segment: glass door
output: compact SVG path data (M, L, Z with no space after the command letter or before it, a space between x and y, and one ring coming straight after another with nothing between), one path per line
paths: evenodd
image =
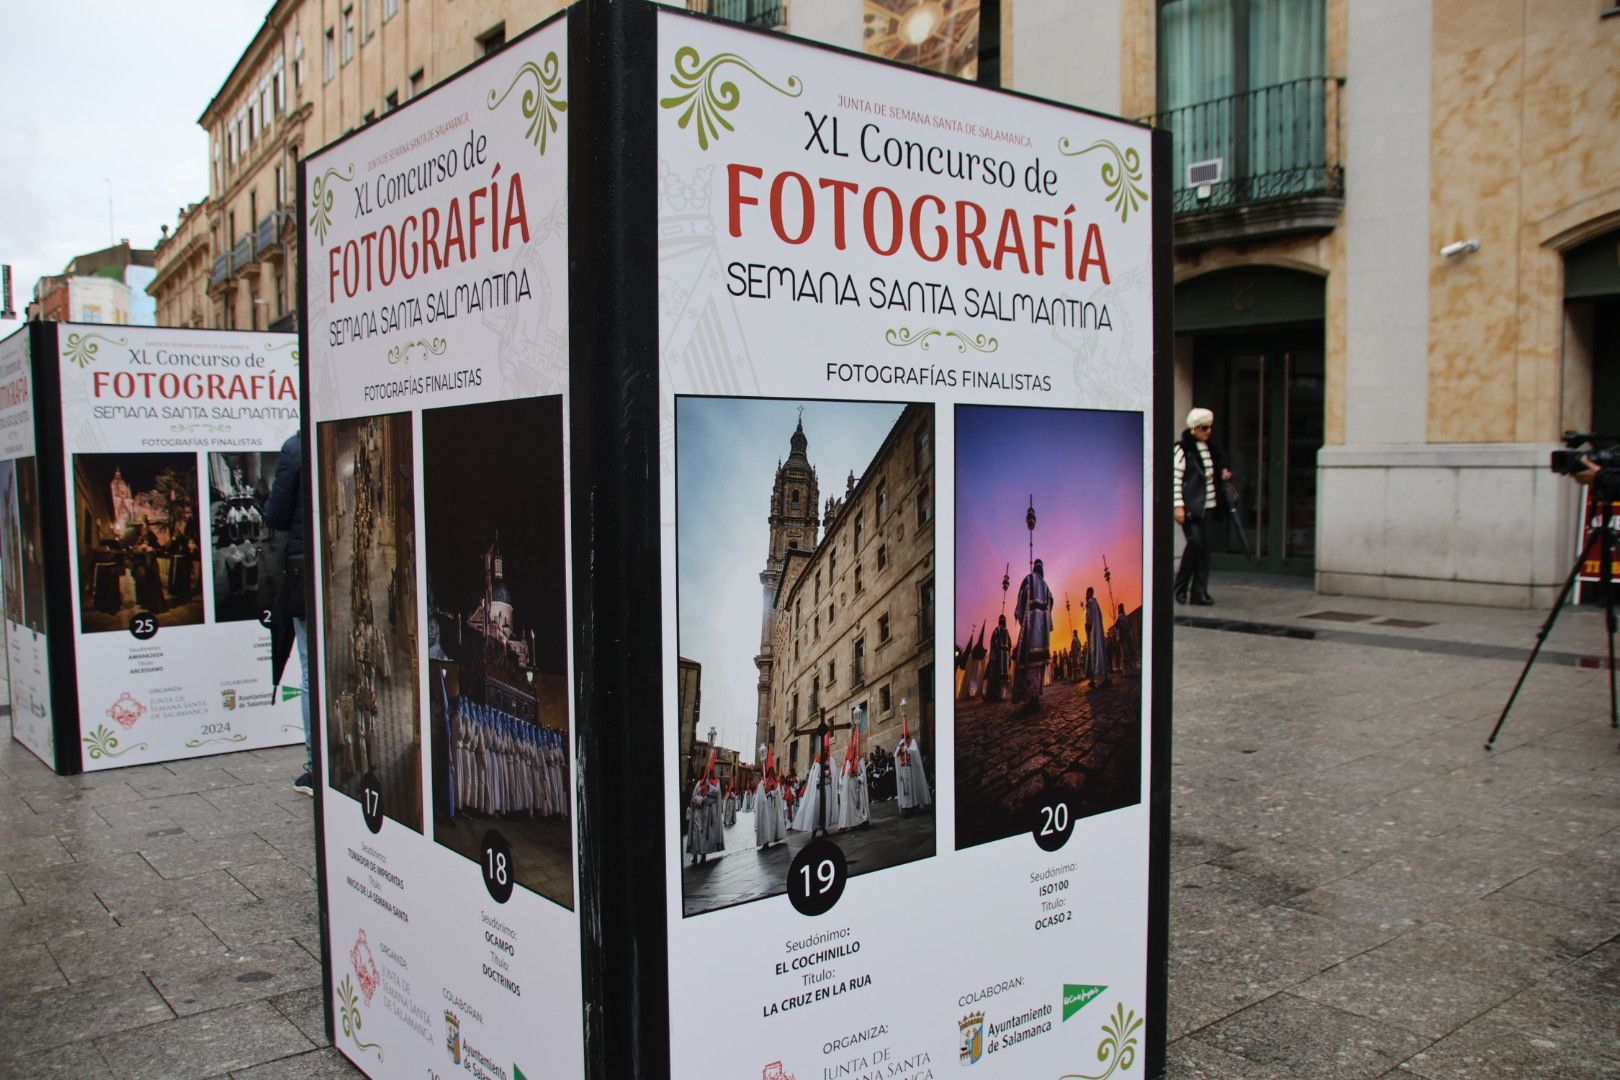
M1195 346L1194 377L1195 402L1217 412L1213 442L1222 449L1237 495L1236 514L1223 512L1210 521L1209 534L1215 567L1306 573L1313 569L1316 504L1316 452L1322 444L1324 381L1321 326L1294 331L1211 335L1199 338Z

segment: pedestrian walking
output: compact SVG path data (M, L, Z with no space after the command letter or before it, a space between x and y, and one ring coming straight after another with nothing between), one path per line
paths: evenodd
M309 691L309 667L304 580L304 499L302 493L302 433L289 437L281 447L271 491L262 516L269 528L287 531L282 581L272 604L271 619L273 693L278 688L292 644L296 643L301 669L300 699L305 739L306 756L303 771L293 782L294 789L311 797L314 792L314 763L313 732Z
M1209 556L1205 518L1212 516L1220 501L1220 486L1216 481L1230 479L1232 473L1225 468L1220 451L1209 442L1214 424L1214 412L1198 406L1187 413L1187 426L1173 450L1173 493L1175 521L1182 527L1186 543L1174 587L1176 602L1210 606L1213 602L1208 590Z

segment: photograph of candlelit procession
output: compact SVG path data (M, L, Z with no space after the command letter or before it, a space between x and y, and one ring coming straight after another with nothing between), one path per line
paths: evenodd
M814 837L827 836L842 849L853 877L935 854L934 784L935 450L933 405L681 397L676 402L676 514L679 664L677 754L684 913L689 916L784 893L791 858Z
M260 620L270 607L281 580L283 541L274 539L261 514L269 494L279 454L274 452L209 453L206 457L211 499L210 513L215 622Z
M329 787L360 801L364 777L374 775L381 798L381 813L418 832L423 832L419 765L420 743L414 540L414 488L411 420L409 413L322 423L316 469L321 511L319 528L322 551L325 668L324 687Z
M958 849L1031 832L1041 808L1062 795L1075 820L1137 803L1140 799L1143 455L1141 413L959 405L956 410L956 608L955 741Z
M428 599L427 635L434 840L475 862L481 861L484 834L496 828L509 843L515 883L570 909L573 904L566 581L562 398L550 396L427 411L422 416L425 546Z
M37 468L34 457L0 461L0 568L4 574L5 617L12 623L43 634L45 628L43 548L40 533Z
M83 632L129 632L132 618L139 612L151 612L160 628L204 623L197 516L198 484L196 455L187 453L85 454L73 456L81 619Z
M0 462L0 513L5 517L0 529L0 566L3 570L7 619L40 634L45 632L45 583L37 464L34 456Z

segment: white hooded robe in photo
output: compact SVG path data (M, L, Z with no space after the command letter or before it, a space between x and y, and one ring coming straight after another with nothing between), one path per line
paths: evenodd
M869 822L870 810L864 764L858 760L853 766L846 760L838 778L840 787L838 829L850 829Z
M897 778L897 795L900 809L907 810L931 805L932 799L919 746L915 737L904 739L898 744L894 755Z
M823 774L823 765L818 760L810 769L806 788L795 812L791 828L796 831L809 833L820 827L831 828L835 823L835 817L829 812L824 822L821 818L822 795L821 782Z

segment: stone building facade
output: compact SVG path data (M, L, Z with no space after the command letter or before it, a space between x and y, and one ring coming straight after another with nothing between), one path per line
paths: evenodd
M158 303L164 325L204 325L216 328L294 330L297 326L296 184L298 159L389 112L567 5L562 0L274 0L261 26L198 121L208 134L210 173L198 223L189 209L158 249L158 273L148 290ZM193 234L205 237L201 259Z
M791 435L789 456L779 468L771 496L768 556L762 573L763 605L756 742L774 750L779 771L804 774L812 758L815 731L824 723L834 732L835 756L844 753L852 726L860 728L863 755L877 744L892 752L900 734L902 699L927 761L933 760L935 657L935 462L933 406L908 405L861 476L846 476L843 494L822 500L803 424Z

